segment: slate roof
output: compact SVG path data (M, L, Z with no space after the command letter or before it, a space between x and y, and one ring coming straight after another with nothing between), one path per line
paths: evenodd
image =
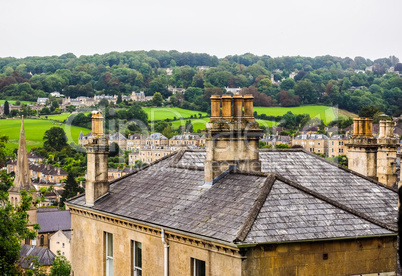
M326 140L330 139L325 135L321 134L300 134L302 135L298 135L294 138L296 139L311 140Z
M169 140L196 140L200 139L200 136L198 135L186 134L184 135L175 135Z
M40 225L41 229L37 232L40 233L44 233L55 232L59 230L70 230L71 228L71 217L70 213L67 209L66 211L43 212L41 212L37 213L37 223Z
M39 172L44 174L47 175L51 175L55 176L59 175L63 175L67 176L68 174L66 171L60 168L54 167L48 164L44 164L41 163L37 164L29 164L29 169L35 172Z
M26 245L22 245L22 247L20 251L20 258L19 262L21 267L25 269L26 268L33 268L33 263L34 257L38 257L38 261L40 266L51 266L56 256L56 255L47 248L43 247L39 247Z
M203 236L232 244L271 243L320 239L367 237L371 235L396 235L397 195L395 190L361 176L326 160L300 149L291 150L267 150L259 152L263 173L252 173L235 171L228 174L209 187L204 186L204 173L203 169L206 153L202 150L188 150L174 153L135 172L112 182L109 195L94 205L93 209L166 228ZM68 204L83 206L86 198L81 195L70 200Z
M160 133L153 133L145 139L149 140L147 139L153 139L151 140L156 139L161 139L165 140L169 139L167 138L163 135Z
M121 133L117 132L118 133L114 133L114 134L109 136L109 140L123 140L123 141L128 139L123 135Z

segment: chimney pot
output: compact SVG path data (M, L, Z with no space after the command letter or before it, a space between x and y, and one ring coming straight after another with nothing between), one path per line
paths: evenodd
M223 95L222 98L222 115L223 119L227 120L231 120L232 116L231 107L231 103L232 97L229 95Z
M242 115L243 100L243 96L239 95L235 95L233 96L234 106L233 114L234 120L241 120L243 116Z

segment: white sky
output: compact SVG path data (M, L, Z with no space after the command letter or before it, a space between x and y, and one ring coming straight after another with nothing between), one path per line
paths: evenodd
M101 54L113 51L148 50L173 50L206 53L220 57L249 52L259 55L267 54L273 57L294 55L309 56L313 57L327 54L343 57L361 56L372 59L394 55L402 60L402 26L401 22L402 0L326 0L259 0L226 1L212 0L195 1L167 0L14 0L1 0L0 9L0 57L12 56L16 57L60 55L69 52L79 55Z

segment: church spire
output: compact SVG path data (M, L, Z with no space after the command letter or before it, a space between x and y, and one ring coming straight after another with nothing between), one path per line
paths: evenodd
M14 186L9 190L14 191L29 190L36 189L31 182L28 163L26 143L23 116L22 119L20 137L18 151L17 161L17 165L15 175Z

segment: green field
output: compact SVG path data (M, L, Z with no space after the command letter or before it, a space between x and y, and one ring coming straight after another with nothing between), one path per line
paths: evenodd
M60 121L62 122L70 116L72 114L59 114L57 115L47 115L47 119ZM40 117L44 119L45 117L44 115L40 115L42 116Z
M200 128L202 130L206 128L206 123L209 122L210 118L208 117L209 118L195 119L190 119L192 123L193 127L193 132L197 132ZM259 124L260 126L271 127L274 125L279 124L277 123L272 121L264 120L256 120ZM180 125L185 125L186 121L187 120L177 120L179 121L175 121L171 122L174 129L178 129Z
M157 120L174 119L175 116L177 120L181 117L186 118L186 117L190 117L191 115L199 117L199 113L203 114L202 115L202 116L206 116L208 114L204 112L188 110L174 107L175 108L143 108L143 109L148 115L148 120L151 121Z
M337 108L324 106L301 106L299 107L254 107L254 111L257 111L258 114L265 114L268 116L281 116L285 114L290 111L294 114L309 114L311 118L316 117L323 120L324 123L327 124L331 121L335 120L338 116L345 117L353 117L358 115Z
M51 121L47 120L33 119L25 119L24 122L25 133L27 144L28 151L35 146L39 147L43 145L43 138L45 131L49 129L54 126L63 127L67 135L70 144L72 142L78 143L78 137L81 130L82 129L83 133L86 134L91 130L73 126L55 123ZM7 148L10 149L18 148L18 144L20 133L21 119L10 119L8 120L0 120L0 135L5 135L9 136L9 141L6 145Z
M24 101L19 101L23 104L31 104L34 102ZM9 103L14 105L16 101L14 100L8 100ZM4 104L6 100L0 100L0 105L3 105Z

